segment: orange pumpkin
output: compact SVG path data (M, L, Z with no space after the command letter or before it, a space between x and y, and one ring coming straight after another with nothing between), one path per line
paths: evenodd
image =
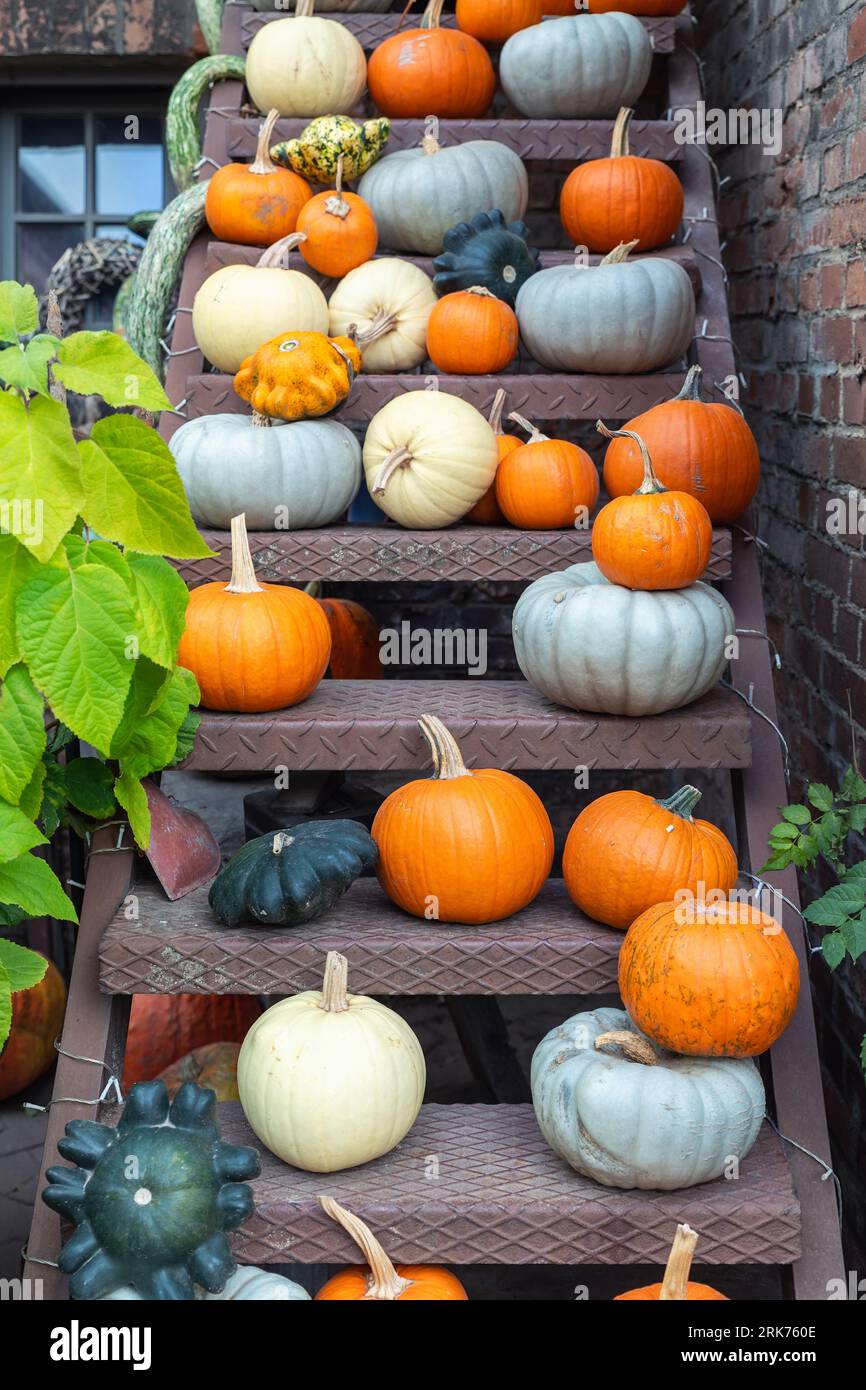
M320 417L331 413L346 399L361 368L361 352L354 340L342 337L330 338L320 332L289 330L266 342L242 362L233 382L235 392L252 406L254 420L261 425L275 417L290 421Z
M501 44L514 34L539 22L547 9L542 0L456 0L456 22L461 30L486 43Z
M156 1079L163 1081L172 1100L180 1086L189 1081L195 1081L199 1086L214 1090L218 1102L240 1100L237 1082L237 1062L241 1044L237 1042L212 1042L197 1048L162 1070Z
M328 1216L342 1226L363 1253L368 1267L350 1267L333 1276L316 1294L314 1301L466 1301L468 1296L459 1280L446 1269L434 1266L400 1265L395 1267L380 1243L366 1224L331 1198L320 1195L320 1204Z
M509 417L530 433L530 440L500 461L495 480L497 501L504 515L512 525L528 530L562 529L584 524L598 499L599 483L595 466L587 452L571 442L551 439L543 434L530 422L513 411Z
M466 119L484 116L490 105L495 87L495 74L490 58L482 44L469 34L439 26L444 0L430 0L418 28L397 32L375 48L368 62L367 78L370 95L381 113L392 118L423 118L430 115L446 118Z
M780 924L750 904L731 901L697 900L690 896L685 900L657 904L640 915L627 931L620 953L618 979L623 1003L635 1025L657 1044L682 1055L705 1057L754 1057L766 1051L782 1034L794 1015L799 991L799 969L796 954Z
M133 997L124 1061L122 1085L125 1092L135 1082L155 1079L167 1068L210 1044L239 1044L262 1011L257 999L250 995L160 994L140 994Z
M477 525L504 525L505 519L496 498L495 478L494 481L480 499L466 515L464 521ZM500 462L510 453L522 446L519 437L502 432L502 414L507 392L500 388L496 393L489 417L489 422L496 436Z
M678 397L657 405L626 423L624 429L639 434L649 449L657 477L665 487L688 493L700 500L714 523L729 523L738 519L754 497L760 474L760 462L755 438L741 413L733 405L702 400L700 367L696 365L690 368ZM639 485L644 470L639 447L631 440L615 438L608 447L604 464L604 483L611 498L634 492Z
M384 673L380 657L380 628L374 617L361 605L349 599L319 597L321 586L319 580L306 585L305 591L317 600L328 621L331 634L332 644L329 673L334 679L381 679Z
M670 590L684 588L694 583L706 570L712 548L712 524L703 504L687 492L666 490L657 478L644 440L634 431L610 431L599 421L596 428L607 438L626 437L638 445L642 456L644 475L641 485L633 495L614 498L597 514L592 533L592 551L595 562L609 582L635 590Z
M261 585L256 581L243 515L231 520L232 554L232 577L228 586L217 580L192 589L186 615L186 626L178 649L178 662L194 673L200 689L201 705L206 709L263 712L291 706L307 698L322 679L330 659L331 639L328 621L316 601L298 589L272 584Z
M686 1224L681 1224L677 1227L662 1282L627 1291L617 1296L613 1301L727 1301L726 1296L709 1286L688 1280L699 1235Z
M260 128L255 159L251 164L232 163L217 170L208 183L205 204L205 215L211 231L222 240L247 245L267 247L295 231L300 211L313 196L311 187L302 177L275 164L269 155L269 145L279 112L271 110Z
M333 278L342 278L351 270L373 258L378 244L378 231L373 214L367 203L356 194L342 191L343 155L338 158L334 192L323 192L313 197L302 208L297 221L297 230L305 238L299 245L300 253L307 264L321 274Z
M377 812L371 832L379 850L378 877L387 895L409 914L434 920L478 924L502 920L532 902L549 874L553 856L553 835L549 817L535 792L512 774L496 769L467 770L456 741L437 717L426 715L417 721L433 752L433 778L412 781L390 794Z
M575 905L591 918L623 931L642 913L659 902L672 900L679 890L729 892L738 880L737 852L720 829L708 821L693 818L692 813L700 798L700 791L686 785L669 797L659 800L635 790L620 790L598 797L580 812L569 832L563 854L563 880Z
M683 211L683 189L675 173L660 160L634 156L629 153L628 129L633 113L630 108L621 108L614 126L610 157L579 164L565 180L560 197L560 215L564 228L575 246L586 246L590 252L608 253L622 243L637 241L636 251L647 251L667 243L678 227Z
M445 295L434 305L427 323L427 348L429 357L440 372L456 375L474 375L500 372L512 362L517 352L519 337L517 318L512 308L485 288L478 286Z
M43 979L31 988L13 992L12 997L12 1015L10 1033L0 1053L0 1100L15 1095L41 1076L52 1064L56 1057L54 1041L61 1033L66 1005L67 993L64 981L54 964L49 961Z

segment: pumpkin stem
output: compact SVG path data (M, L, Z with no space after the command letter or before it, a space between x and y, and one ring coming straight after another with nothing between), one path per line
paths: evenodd
M265 175L275 172L277 168L270 155L270 144L276 122L279 118L279 109L271 108L261 125L258 136L255 159L249 166L249 172L258 175Z
M346 957L335 951L328 951L326 959L321 994L320 1008L328 1012L344 1012L349 1010L347 982L348 964Z
M467 288L465 292L473 295L495 299L497 297L486 287L478 285Z
M472 775L466 766L456 740L439 718L432 715L424 715L417 722L430 746L434 770L434 780L451 780L459 777Z
M444 4L444 0L430 0L420 21L420 27L426 29L437 29L440 25L441 16Z
M399 469L407 466L411 463L413 456L410 450L404 446L398 446L384 460L374 481L372 491L373 495L384 493L392 477Z
M657 1065L658 1057L651 1043L644 1037L626 1030L613 1030L601 1034L596 1037L594 1044L595 1050L603 1051L605 1046L618 1046L627 1059L645 1065Z
M322 589L322 583L319 579L308 582L304 587L303 592L316 600L320 597Z
M607 254L600 263L601 266L607 265L620 264L626 261L630 253L638 243L639 238L625 243L621 243Z
M342 183L344 159L342 152L338 158L335 180L335 193L325 200L325 208L328 213L345 220L351 211L350 205L342 195Z
M611 158L626 157L630 154L629 137L629 126L634 113L632 108L621 107L616 118L612 135L611 152Z
M698 1234L685 1223L677 1226L676 1232L668 1259L658 1301L686 1301L688 1297L688 1282L698 1238Z
M353 325L356 331L352 333L350 328L350 335L361 349L375 342L392 331L397 326L397 319L395 315L387 313L384 309L378 309L368 328L361 333L357 333L357 326Z
M519 413L515 411L510 413L508 417L531 435L529 443L533 443L546 442L549 437L545 435L531 422Z
M254 409L251 416L251 426L257 428L267 428L271 426L272 422L271 418L262 412Z
M290 253L307 238L305 233L295 232L275 242L263 252L256 264L258 268L288 268Z
M600 419L596 424L597 431L604 437L610 440L617 438L628 438L638 445L641 455L644 472L643 480L633 496L664 493L666 489L660 481L654 471L647 446L642 437L635 432L630 430L610 431Z
M696 364L689 368L682 387L676 398L678 400L694 401L703 404L703 397L701 388L702 378L702 367Z
M488 421L495 434L500 436L503 432L502 421L502 415L506 397L506 392L503 388L499 388L495 394Z
M273 836L272 853L279 856L283 849L291 845L294 841L293 837L286 831L279 831Z
M658 799L658 804L666 810L686 820L692 821L692 812L700 799L701 795L700 791L691 785L685 785L666 799Z
M297 0L295 12L295 17L309 17L313 15L314 11L314 0Z
M395 1301L414 1282L399 1275L388 1255L366 1224L330 1197L320 1195L319 1202L326 1214L343 1228L362 1252L371 1270L364 1299L387 1301Z
M425 135L420 143L422 151L426 155L434 155L440 152L441 147L435 136L431 135Z
M231 543L232 561L231 580L224 591L237 594L264 592L256 580L245 523L245 513L231 518Z

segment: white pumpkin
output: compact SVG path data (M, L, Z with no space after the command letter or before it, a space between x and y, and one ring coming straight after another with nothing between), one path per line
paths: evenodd
M437 299L431 278L413 263L394 257L383 257L365 263L350 271L338 284L329 302L331 336L347 336L353 324L358 328L356 340L362 353L362 371L378 373L394 373L412 370L427 359L426 336L427 322Z
M265 1269L251 1266L242 1266L235 1269L221 1293L210 1293L199 1286L195 1286L195 1298L199 1301L312 1301L309 1294L300 1284ZM103 1297L98 1301L144 1301L143 1296L130 1286L122 1286Z
M418 1039L402 1018L374 999L347 993L345 958L332 951L327 956L322 990L307 991L273 1005L254 1023L244 1039L238 1059L238 1086L245 1115L258 1138L284 1161L311 1172L333 1172L363 1164L392 1150L412 1127L421 1105L426 1079L425 1061Z
M247 530L294 530L326 526L344 513L356 496L361 482L361 446L350 430L334 419L310 419L292 423L255 421L250 416L226 413L200 417L184 423L168 443L176 462L194 520L199 525L229 530L232 517L245 512Z
M597 15L583 14L552 20L523 29L510 37L501 50L499 70L501 83L507 97L520 113L530 117L576 119L614 117L622 106L633 107L646 86L652 63L652 45L648 32L639 19L629 14L614 12Z
M757 1138L765 1111L765 1094L759 1071L751 1059L686 1058L661 1050L637 1031L625 1011L604 1008L576 1015L552 1031L538 1044L531 1063L531 1088L538 1126L553 1151L581 1174L607 1187L671 1191L720 1178L731 1158L745 1158ZM595 1041L607 1033L613 1036L598 1049Z
M591 561L536 579L521 595L514 609L512 628L516 657L524 676L551 701L579 710L633 717L655 714L686 705L707 693L719 679L727 661L726 644L736 627L732 608L716 590L701 581L677 591L635 591L609 583Z
M433 529L450 525L464 515L487 490L493 480L498 462L498 447L492 427L476 409L458 397L439 391L414 391L395 397L372 418L365 438L363 460L367 486L373 499L391 519L410 529Z
M314 117L324 115L347 115L356 107L366 87L366 62L363 49L355 36L340 22L313 16L311 0L298 0L296 14L264 25L254 36L246 55L246 82L251 98L263 113L276 108L283 117Z
M380 244L393 250L435 255L442 251L445 233L458 223L495 208L501 211L507 223L522 219L528 203L528 177L522 161L515 152L498 141L472 141L449 147L440 147L435 139L426 136L420 148L400 151L379 159L360 181L358 191L372 209L379 232Z
M598 266L580 268L574 265L553 266L529 277L518 293L516 307L522 342L536 361L552 370L611 374L646 373L671 364L687 350L694 329L695 303L690 279L680 264L657 256L628 260L628 245L611 252Z

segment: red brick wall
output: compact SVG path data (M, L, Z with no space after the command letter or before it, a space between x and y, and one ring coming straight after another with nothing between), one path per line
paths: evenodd
M794 795L810 777L834 783L851 758L850 695L860 767L866 769L866 640L866 566L861 535L832 536L827 529L827 500L866 486L866 10L851 0L703 0L696 40L705 64L707 103L715 107L770 107L784 111L783 147L777 160L753 146L715 151L723 183L721 204L734 336L748 383L745 395L747 414L759 441L763 465L758 530L770 547L763 562L769 627L784 659L777 690L782 725L791 746ZM846 1186L850 1246L866 1248L866 1088L856 1054L866 1029L866 969L861 965L831 973L818 957L812 971L836 1164Z
M129 56L159 56L192 53L194 8L192 0L9 0L0 10L0 54L3 58L89 55L94 57Z

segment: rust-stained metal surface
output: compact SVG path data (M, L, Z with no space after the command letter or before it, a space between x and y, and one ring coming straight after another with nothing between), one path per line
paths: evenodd
M353 992L378 995L518 995L589 994L616 990L618 956L623 934L589 920L575 908L560 880L549 880L533 903L510 919L484 927L443 924L410 917L390 902L375 879L361 879L322 919L298 928L277 928L251 924L229 928L217 923L207 903L208 886L202 886L176 903L168 902L158 886L147 881L135 887L136 913L120 913L105 930L100 947L100 987L111 993L228 993L283 994L319 987L326 951L337 950L348 957Z

